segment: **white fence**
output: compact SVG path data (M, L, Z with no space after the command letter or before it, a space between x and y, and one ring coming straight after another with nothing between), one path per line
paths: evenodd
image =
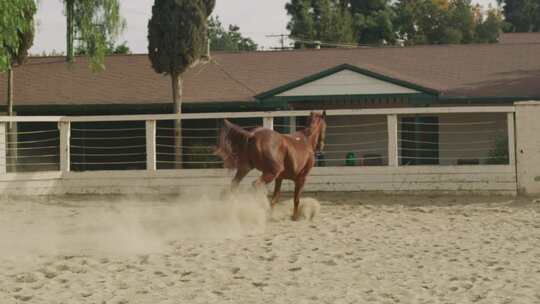
M286 132L292 132L302 127L300 122L310 111L277 111L271 112L206 113L175 115L83 116L79 117L0 117L0 189L3 193L30 194L95 193L175 193L201 187L226 187L230 182L232 173L220 168L220 160L211 157L211 147L215 140L222 118L236 119L246 126L260 125ZM322 155L307 182L306 191L378 191L449 192L515 194L517 188L515 159L514 106L496 107L456 107L330 110L326 154ZM174 159L174 132L170 122L182 119L183 160ZM23 129L24 125L45 126L30 130ZM18 130L7 128L10 123L16 123ZM504 141L497 141L496 135L504 134ZM255 178L258 173L254 171L248 178ZM284 185L286 191L291 185Z

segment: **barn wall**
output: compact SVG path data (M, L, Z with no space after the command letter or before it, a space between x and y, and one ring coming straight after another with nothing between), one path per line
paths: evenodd
M370 161L374 161L373 155L377 155L381 156L381 165L387 165L388 146L387 121L386 116L380 115L378 116L333 116L328 117L328 127L326 137L326 146L324 152L326 159L337 159L326 161L326 166L344 166L346 157L348 153L355 153L356 157L361 159L357 163L358 166ZM369 159L363 159L366 157L373 156Z
M507 137L506 113L477 113L473 114L455 114L439 115L440 129L440 165L457 165L457 159L470 160L478 159L480 164L486 164L488 161L489 153L494 147L494 142L498 136ZM489 122L489 124L479 124L479 123ZM491 141L491 143L485 143L485 141Z

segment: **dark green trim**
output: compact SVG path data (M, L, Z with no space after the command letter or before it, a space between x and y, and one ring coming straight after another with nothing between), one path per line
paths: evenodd
M511 103L521 101L540 100L540 96L508 96L502 97L498 96L494 97L450 97L440 96L436 101L439 103L449 103L466 104L489 103Z
M344 64L328 69L318 73L273 89L255 96L256 99L261 100L265 100L272 97L277 98L276 95L303 85L326 77L344 70L349 70L384 81L432 95L439 95L440 92L436 90L409 82L397 79L380 74L348 64Z
M271 101L267 103L253 102L234 102L212 103L184 104L182 109L186 112L236 112L249 111L264 110L287 109L289 104L285 101L280 100L278 101Z
M417 93L415 94L381 94L359 95L337 95L315 96L290 96L274 97L258 102L263 103L280 101L285 102L303 102L326 101L367 101L375 99L383 99L388 100L396 98L397 99L404 99L407 101L411 102L415 100L426 101L432 101L438 98L435 96L423 93Z
M149 114L147 113L162 114L171 113L173 108L171 104L148 104L144 105L138 104L95 104L91 105L25 105L19 106L15 105L14 110L21 115L33 115L37 114L46 115L107 115L130 114Z
M37 114L46 115L110 115L133 114L165 114L172 113L174 107L169 103L161 104L104 104L82 105L29 105L15 106L14 110L22 115L33 115ZM276 101L263 104L251 101L252 102L219 102L197 103L183 103L183 111L187 113L200 112L228 112L265 110L288 109L288 104L284 101ZM5 106L0 106L0 111L4 110Z

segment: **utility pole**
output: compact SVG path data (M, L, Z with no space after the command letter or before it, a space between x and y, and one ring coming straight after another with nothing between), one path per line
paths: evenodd
M287 47L285 47L285 38L289 37L289 35L287 34L274 34L272 35L266 35L266 37L271 38L279 37L279 42L280 40L281 47L273 48L271 49L282 50L290 49Z

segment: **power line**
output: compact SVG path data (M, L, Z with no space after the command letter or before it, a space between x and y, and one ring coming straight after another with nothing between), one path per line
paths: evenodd
M286 36L288 39L289 35L287 34L270 34L272 35L267 35L264 37L271 38L279 37L281 39L279 39L281 46L280 48L273 48L271 49L276 49L283 50L290 49L287 47L285 47L285 40Z

